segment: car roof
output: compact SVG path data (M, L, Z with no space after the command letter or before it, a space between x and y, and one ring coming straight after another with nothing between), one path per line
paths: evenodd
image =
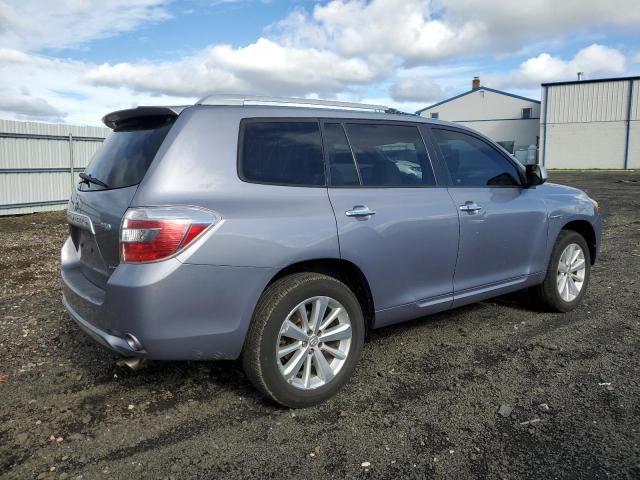
M345 108L331 108L283 105L207 105L198 104L189 106L141 106L109 113L103 117L103 123L112 129L122 120L153 115L161 115L178 116L183 112L194 109L213 109L222 113L227 111L235 117L246 118L325 118L379 121L399 121L446 126L452 126L464 130L472 130L465 126L438 119L427 118L411 113L397 112L391 113L378 111L349 109Z

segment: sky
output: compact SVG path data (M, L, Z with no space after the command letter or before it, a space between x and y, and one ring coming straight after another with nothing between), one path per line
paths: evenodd
M75 124L99 125L101 117L111 111L142 105L189 105L208 93L222 93L322 98L380 104L411 112L470 89L473 76L479 76L485 86L539 99L541 82L574 80L579 70L588 78L640 75L640 1L636 0L288 0L0 0L0 118Z

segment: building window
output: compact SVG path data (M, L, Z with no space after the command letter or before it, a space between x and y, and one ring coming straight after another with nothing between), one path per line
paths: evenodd
M434 119L438 119L439 117L439 113L437 112L433 112L430 114L430 118Z
M531 119L532 117L532 108L523 108L522 111L522 119Z

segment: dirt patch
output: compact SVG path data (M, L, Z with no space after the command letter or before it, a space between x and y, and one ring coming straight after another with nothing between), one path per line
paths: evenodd
M640 309L638 305L640 271L640 173L551 173L551 181L582 187L600 203L605 225L601 259L594 269L589 292L582 307L566 315L540 313L523 306L526 294L515 294L373 332L354 378L337 397L318 407L300 411L281 410L253 391L237 362L155 363L136 373L118 365L117 357L86 338L63 311L57 270L59 249L67 233L62 212L0 219L0 477L5 478L426 478L640 478Z

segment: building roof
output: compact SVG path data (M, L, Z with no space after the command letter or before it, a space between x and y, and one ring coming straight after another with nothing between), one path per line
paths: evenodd
M447 103L465 96L474 92L482 90L507 96L515 98L526 101L540 104L541 102L537 100L521 96L507 92L482 86L477 89L472 89L468 91L445 100L441 101L419 110L414 113L418 114L418 115L422 112L443 104Z
M616 81L621 81L640 80L640 76L629 76L627 77L614 77L594 79L578 80L555 82L542 83L543 88L547 86L566 85L577 84L586 83L584 84L591 83L607 82Z

